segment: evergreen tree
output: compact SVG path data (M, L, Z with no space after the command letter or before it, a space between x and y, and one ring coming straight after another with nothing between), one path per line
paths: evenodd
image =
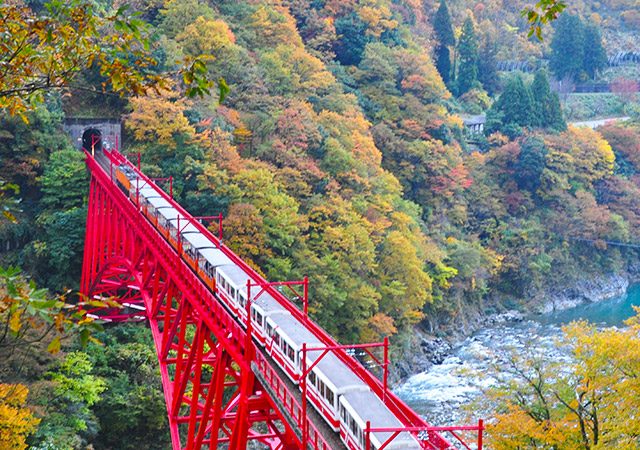
M444 83L449 87L451 80L451 59L449 47L441 44L436 47L436 67L441 76Z
M561 132L567 130L567 124L564 118L558 94L556 92L552 92L548 107L549 107L547 127L548 128Z
M539 127L545 127L549 117L546 106L551 96L551 91L546 73L542 70L538 70L535 74L533 82L531 86L532 97L534 102L534 109L535 115L532 124Z
M562 14L557 21L553 38L551 44L551 48L550 67L557 79L561 79L569 77L577 81L583 73L585 44L584 33L584 25L578 16L566 14Z
M537 119L535 114L533 97L530 89L524 83L520 76L516 76L509 80L503 92L491 108L496 110L492 115L497 117L501 117L503 127L511 124L515 124L523 127L528 126L535 126Z
M445 0L441 0L440 5L435 15L433 26L438 42L443 46L453 46L455 43L455 38L448 9Z
M444 82L449 86L451 79L451 62L450 47L455 44L455 38L448 9L445 0L441 0L440 5L435 16L433 25L438 43L436 50L436 67Z
M457 94L462 95L474 87L478 82L478 44L472 20L469 16L465 21L463 26L462 33L458 46L458 72L456 80Z
M546 156L548 152L543 140L538 137L530 137L523 142L518 157L515 168L514 178L520 189L527 190L532 193L536 193L541 183L541 177L546 164Z
M601 70L606 67L607 61L606 53L602 43L602 37L599 29L594 23L588 23L584 28L584 51L583 68L587 75L592 79L594 79L597 73Z
M534 105L534 113L531 125L562 131L566 130L566 123L563 117L559 99L557 93L551 92L550 86L546 72L539 70L535 75L531 88Z
M366 45L373 39L366 33L367 26L356 13L352 13L339 18L335 22L336 34L340 37L334 44L334 51L336 55L336 59L343 65L357 65L360 61Z
M497 52L497 45L487 39L480 48L478 63L478 78L481 83L488 94L493 95L498 91L499 85L499 80L497 70L497 62L496 58Z

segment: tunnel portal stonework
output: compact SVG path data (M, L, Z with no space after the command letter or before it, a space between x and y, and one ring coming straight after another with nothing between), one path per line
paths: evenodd
M98 130L101 134L102 144L103 148L111 150L121 146L121 130L122 128L120 119L106 118L68 118L64 120L64 130L71 136L72 142L75 148L82 150L83 135L87 130L92 129Z

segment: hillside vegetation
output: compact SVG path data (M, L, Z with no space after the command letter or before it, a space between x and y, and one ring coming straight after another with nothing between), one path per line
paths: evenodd
M462 119L455 114L464 100L454 98L433 64L435 45L431 22L438 5L430 1L222 1L170 0L133 2L133 7L156 28L152 48L162 71L175 70L174 61L204 55L210 79L224 79L230 90L221 105L217 96L185 98L178 79L171 88L148 96L125 98L77 92L52 93L43 106L29 116L28 124L18 117L0 116L0 180L19 186L20 192L6 191L7 197L23 199L15 222L3 221L0 233L11 244L2 262L20 265L42 285L56 291L78 287L88 183L81 156L72 149L60 126L65 115L90 110L105 116L124 116L126 129L125 153L142 155L143 170L150 176L173 176L175 197L194 215L224 214L225 242L271 281L310 278L310 315L342 342L374 341L390 335L397 348L419 325L436 334L469 329L481 316L511 308L533 309L550 291L564 288L582 278L637 270L637 250L607 245L607 241L640 242L640 129L637 123L607 126L597 131L568 127L555 109L553 123L527 117L507 123L484 140L481 153L464 142ZM166 435L145 447L142 436L157 436L164 427L159 386L153 386L154 362L146 337L132 326L99 335L109 346L74 352L38 367L7 379L38 384L56 377L100 377L102 390L86 396L64 391L52 405L45 386L36 399L49 414L32 439L42 445L55 441L62 448L80 448L91 441L95 448L162 448ZM523 2L477 2L449 1L457 33L471 11L466 30L466 55L477 56L473 29L492 34L505 58L522 51L538 56L544 47L525 37L526 22L518 18ZM634 12L633 5L607 0L597 8L576 2L575 9L598 17L608 33L621 24L631 31L633 14L615 16L615 11ZM532 89L556 104L545 77L532 82L513 81L513 91L533 109ZM474 69L470 67L467 97L488 109L491 100L475 87ZM83 84L99 88L102 79L98 73L82 73ZM72 408L81 408L82 423L65 421ZM140 440L121 442L143 423ZM119 5L96 1L106 12ZM15 404L25 403L20 392Z

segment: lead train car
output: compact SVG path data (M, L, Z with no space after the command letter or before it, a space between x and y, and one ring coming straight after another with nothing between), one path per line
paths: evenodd
M245 304L247 300L246 281L256 282L194 226L185 220L178 231L178 218L182 215L150 185L139 186L140 180L133 169L123 165L117 168L115 180L124 192L177 251L182 251L181 255L195 272L245 324L246 320ZM331 352L327 352L307 376L307 390L309 401L334 431L339 431L341 440L352 450L363 450L365 446L365 436L366 422L370 422L372 428L397 428L403 426L398 420L364 382L337 357ZM302 345L306 343L308 348L323 347L316 336L267 292L263 292L251 305L251 314L254 321L257 340L294 383L299 384L301 371ZM411 434L403 432L384 448L392 450L408 450L421 449L420 445ZM366 450L378 450L392 434L388 432L373 432L370 436L371 448ZM309 368L319 357L322 351L308 351L306 364ZM262 288L256 287L257 293Z

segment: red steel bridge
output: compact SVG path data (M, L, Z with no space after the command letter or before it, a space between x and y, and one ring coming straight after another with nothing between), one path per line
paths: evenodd
M377 360L385 370L382 382L355 359L347 347L340 345L306 315L306 311L289 301L275 285L286 286L294 290L302 286L302 296L306 302L307 283L269 283L223 244L221 220L216 235L194 218L139 169L116 150L86 152L86 162L91 176L81 288L85 308L102 320L112 322L147 321L155 343L168 415L173 450L266 448L273 449L345 449L345 445L308 403L306 396L306 378L302 375L299 386L294 385L256 341L250 313L244 322L231 312L220 299L216 286L207 286L182 256L180 252L152 223L139 207L116 183L116 170L125 166L173 206L186 221L192 224L257 283L246 288L259 292L267 292L285 304L290 313L314 333L325 352L331 351L351 369L384 403L401 424L397 427L374 429L368 421L364 434L369 448L371 432L384 432L387 440L370 448L405 448L394 444L394 439L401 434L410 433L423 449L482 448L482 420L473 426L451 427L435 427L428 424L389 390L386 382L387 346L384 342L385 357ZM111 298L108 308L95 300Z

